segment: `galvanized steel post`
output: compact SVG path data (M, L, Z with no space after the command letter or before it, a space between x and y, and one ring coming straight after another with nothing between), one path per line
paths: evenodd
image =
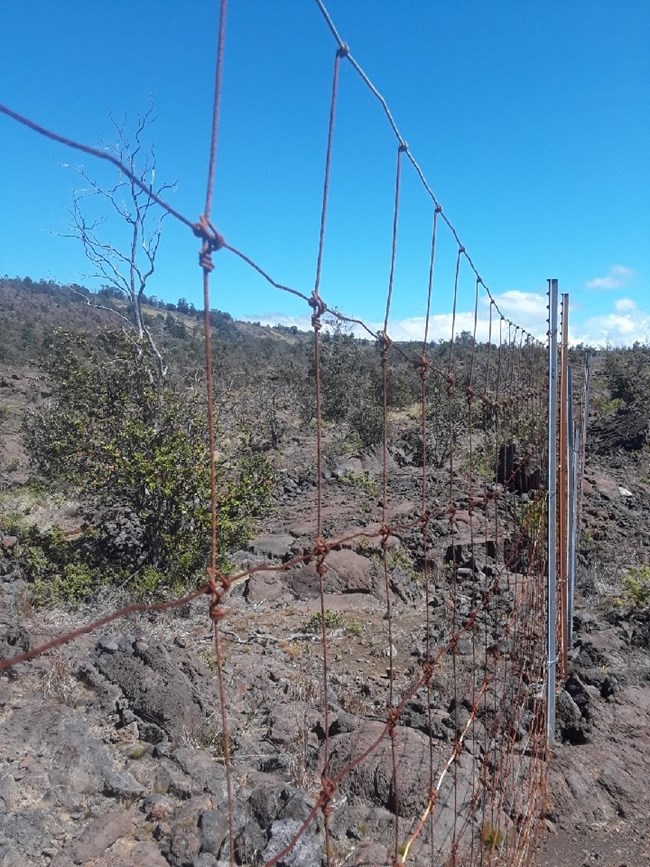
M547 742L553 745L555 736L555 695L557 644L556 632L557 572L557 421L558 343L557 327L558 311L558 279L548 279L549 312L548 353L548 474L547 482L548 496L548 516L547 589L547 650L546 673L547 717Z
M580 431L577 423L573 418L573 402L572 369L569 365L568 372L568 414L567 418L569 443L568 448L568 574L567 601L567 622L568 650L573 647L573 617L576 574L577 538L578 508L578 472L580 440Z
M568 337L569 295L563 292L561 307L560 377L559 416L559 456L558 521L558 563L560 626L560 674L563 679L568 678L568 651L569 647L568 626L568 507L567 503L569 484L569 448L568 444L569 432L568 411L569 407L568 384Z

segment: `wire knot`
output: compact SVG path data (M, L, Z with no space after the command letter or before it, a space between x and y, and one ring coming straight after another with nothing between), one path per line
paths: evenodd
M318 805L325 817L330 817L332 810L330 804L336 789L336 784L334 780L328 777L323 773L321 780L321 788L318 799Z
M337 56L341 58L348 57L350 53L349 47L346 43L342 43L339 47L337 51Z
M331 549L330 545L324 541L321 537L316 537L313 548L313 554L317 557L324 557L328 554Z
M214 269L214 265L210 251L207 249L202 249L199 254L199 264L202 270L209 273Z
M316 290L314 290L308 302L310 306L314 311L311 318L311 326L317 331L322 328L321 318L328 310L327 306Z
M313 554L316 558L316 572L321 578L327 574L328 570L324 562L325 558L331 549L330 545L324 541L320 536L315 541L313 549Z
M209 610L209 615L211 620L216 623L226 618L228 615L227 609L222 606L222 599L210 601Z
M210 221L206 217L205 215L201 215L198 222L192 225L192 229L195 236L202 239L210 252L219 251L225 244L225 240Z
M388 352L392 344L392 341L388 334L382 330L377 332L376 336L380 346L382 361L387 360Z
M224 619L228 613L222 606L223 599L232 584L232 579L218 572L210 567L208 570L208 580L205 591L210 596L209 615L214 622Z
M393 706L389 706L387 716L388 716L387 723L387 729L389 736L394 737L394 730L397 725L400 713L399 707Z
M455 384L455 378L452 372L450 371L445 374L445 379L447 383L447 394L450 395L452 394Z
M192 225L192 230L195 236L201 238L203 242L202 248L199 254L199 263L201 268L207 272L211 272L214 267L211 256L212 253L221 249L225 244L225 240L205 215L201 215L198 222Z

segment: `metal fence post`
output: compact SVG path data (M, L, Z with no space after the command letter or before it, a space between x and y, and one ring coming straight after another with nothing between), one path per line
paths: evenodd
M547 742L553 745L555 737L555 692L557 645L556 633L557 571L557 397L558 363L557 351L558 285L557 279L548 279L549 310L548 359L548 513L547 600L547 650L546 673L547 715Z
M568 372L568 412L567 416L569 444L568 459L568 574L567 601L567 623L568 651L573 647L573 619L576 572L578 504L578 457L580 445L580 432L577 424L573 418L573 402L572 369L569 365Z
M561 304L560 374L559 413L559 463L558 496L557 501L558 513L558 564L560 627L560 674L564 680L568 675L568 508L567 501L569 485L569 447L568 443L569 429L568 414L569 408L568 385L568 337L569 295L563 292Z
M579 521L582 513L582 501L583 497L582 486L582 481L584 476L586 464L586 447L589 417L589 411L591 384L592 369L591 362L592 359L590 350L586 350L584 357L584 369L583 386L582 409L582 421L580 451L579 452L580 457L578 471L578 477L580 482L578 490L578 519Z

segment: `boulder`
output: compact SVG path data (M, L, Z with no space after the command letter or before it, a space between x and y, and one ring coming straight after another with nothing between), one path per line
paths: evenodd
M329 552L325 559L326 572L324 576L324 590L328 593L380 593L380 586L376 562L351 550L343 549ZM318 596L320 581L315 561L288 571L286 578L287 584L299 598L306 599Z

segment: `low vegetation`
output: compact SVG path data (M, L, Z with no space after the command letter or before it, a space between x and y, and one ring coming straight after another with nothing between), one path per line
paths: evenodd
M20 370L32 365L31 392L22 402L25 455L9 457L1 468L4 487L15 485L14 474L24 478L28 459L32 484L41 494L81 504L77 532L65 535L59 528L28 527L18 515L4 515L1 530L19 537L18 555L37 604L65 599L76 605L107 585L123 588L140 600L184 589L204 579L210 536L209 469L204 402L202 312L183 299L173 304L142 296L142 313L147 330L165 360L165 375L149 340L115 325L129 312L122 293L107 285L95 295L82 286L7 277L0 279L0 362ZM216 333L219 505L218 562L225 569L233 552L247 544L255 518L272 506L281 453L292 437L310 437L314 423L313 335L292 328L235 322L229 314L212 310L209 316ZM414 435L407 448L408 459L444 467L454 446L465 436L469 415L486 436L474 442L474 476L492 477L496 460L496 430L491 408L468 391L470 366L475 380L487 382L497 374L493 359L466 334L460 334L453 347L457 377L451 388L443 375L451 347L445 341L431 345L427 387L427 443L418 434L422 380L417 355L407 343L392 349L387 370L388 436L395 442L395 421L408 407ZM377 342L357 339L334 321L321 335L323 421L347 455L371 448L383 439L382 373ZM636 345L629 350L607 353L594 392L594 403L603 411L650 408L649 347ZM338 481L378 498L378 479L371 472L351 470ZM647 604L643 570L630 576L621 598L635 608ZM13 410L0 413L0 432L18 426ZM535 432L498 428L499 438L525 439ZM521 518L523 525L539 520L532 506ZM521 365L525 375L532 376L530 365Z
M210 544L210 474L204 406L198 389L160 378L157 360L145 342L124 331L103 329L92 336L68 332L55 333L40 366L49 390L48 399L25 416L23 428L26 448L39 484L52 491L62 491L81 504L81 528L75 539L67 539L57 527L44 533L33 527L20 534L19 553L27 579L33 582L35 602L48 602L63 598L76 604L103 586L127 584L139 597L155 596L167 590L179 591L204 578ZM228 553L242 546L249 537L254 517L269 506L274 483L274 470L265 455L246 450L219 459L218 554L220 567L228 567Z
M626 572L622 578L622 593L618 599L619 605L628 609L633 613L641 613L650 610L650 566L644 565L645 566L633 567Z

